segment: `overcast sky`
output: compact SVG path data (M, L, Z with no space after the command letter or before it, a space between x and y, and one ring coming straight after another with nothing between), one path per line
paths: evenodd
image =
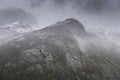
M86 28L91 27L101 27L106 29L115 30L120 30L120 0L0 0L0 9L8 8L13 7L17 7L25 9L27 11L32 13L38 20L40 25L42 26L46 26L50 24L54 23L60 20L63 20L67 18L73 17L78 19L84 24Z

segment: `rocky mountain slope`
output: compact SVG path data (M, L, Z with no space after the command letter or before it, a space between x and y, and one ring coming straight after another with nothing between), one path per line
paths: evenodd
M16 38L1 46L0 47L0 79L3 80L120 80L120 60L119 49L116 45L106 41L86 32L83 26L78 20L72 18L66 19L68 20L57 22L59 23L54 24L40 30L29 32Z

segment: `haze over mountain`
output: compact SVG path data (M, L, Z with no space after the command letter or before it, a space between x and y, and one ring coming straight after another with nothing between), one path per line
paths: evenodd
M120 80L120 23L120 0L0 0L0 80Z
M73 17L81 21L86 27L87 28L92 27L96 28L97 27L103 28L107 30L113 31L117 31L119 32L119 30L118 30L120 25L119 23L120 19L120 11L119 9L120 5L120 1L118 0L9 0L11 1L5 0L1 0L0 5L0 10L3 9L14 7L15 8L21 8L28 12L32 13L36 18L37 19L40 26L38 26L42 28L44 27L54 23L57 21L63 20L67 18Z
M35 16L32 16L32 14L25 12L23 9L19 8L6 8L8 9L4 9L0 11L0 26L9 24L17 22L25 23L30 25L33 26L31 25L36 25L37 24L37 20L33 17Z

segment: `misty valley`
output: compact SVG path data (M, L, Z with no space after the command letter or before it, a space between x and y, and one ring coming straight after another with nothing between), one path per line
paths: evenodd
M70 11L72 13L66 15L63 10L63 15L57 13L61 5L65 6L65 1L67 2L68 0L50 0L45 4L44 4L44 0L30 0L30 6L28 6L33 8L33 12L29 11L29 9L26 3L23 4L25 7L12 7L2 9L0 7L0 80L120 80L120 34L119 29L115 31L109 31L111 30L95 26L99 21L99 17L97 20L93 20L94 23L92 24L92 18L89 19L91 20L85 21L89 18L84 19L82 18L70 15L76 15ZM101 11L101 6L106 4L102 4L103 0L90 0L91 2L85 0L86 2L82 0L72 0L74 4L82 6L83 9L87 10L91 10L90 14L95 11L97 12ZM49 8L48 13L43 10L43 14L42 15L41 7L42 5L45 9L49 7L43 6L49 4L53 5L52 1L53 1L57 8L57 10L53 8L56 12L55 15L49 12ZM13 0L12 2L16 3L17 0ZM89 16L85 13L85 17ZM40 12L41 10L41 14L39 14L39 10ZM117 4L117 8L118 6L120 4ZM96 12L95 16L98 14ZM6 4L9 5L5 1ZM108 9L107 7L104 9ZM92 16L94 19L96 18ZM91 23L87 23L90 21ZM108 23L103 21L104 23ZM45 24L44 26L41 24ZM73 6L76 8L78 7ZM37 15L37 12L34 11L38 11ZM84 5L87 4L87 6ZM39 16L41 15L45 16ZM25 0L20 0L23 1Z

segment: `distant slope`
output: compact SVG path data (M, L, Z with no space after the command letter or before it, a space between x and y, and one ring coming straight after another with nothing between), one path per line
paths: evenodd
M33 16L29 13L23 10L24 9L16 8L6 8L8 9L4 9L0 11L0 26L3 25L10 24L16 22L23 22L30 25L36 25L37 23L37 21L34 16Z

